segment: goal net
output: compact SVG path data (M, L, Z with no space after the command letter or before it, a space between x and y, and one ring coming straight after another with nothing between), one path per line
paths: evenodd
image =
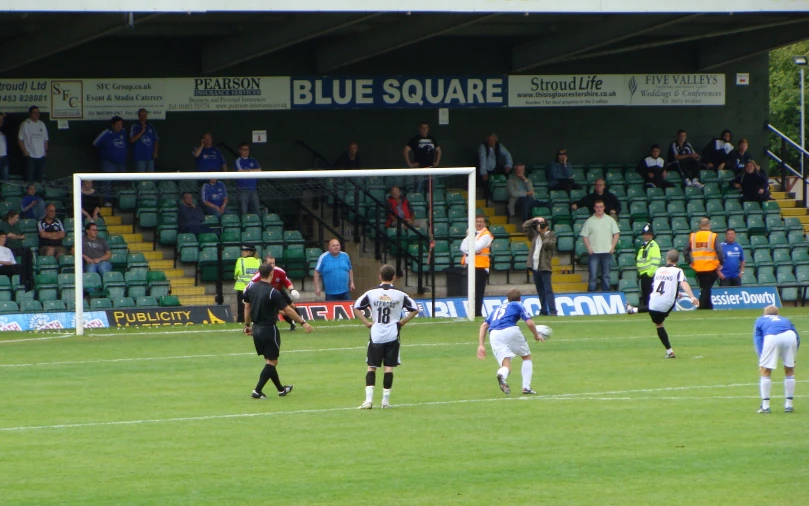
M366 252L372 247L376 259L393 264L399 275L416 276L420 293L430 267L438 261L451 263L457 251L447 251L447 245L465 239L474 242L476 205L476 169L472 167L434 168L232 172L124 173L80 173L72 175L73 219L72 241L74 249L76 335L84 334L85 294L104 287L86 285L97 284L100 276L87 276L83 258L83 233L93 206L87 204L88 199L102 207L106 200L114 201L115 209L135 214L135 223L141 230L153 230L155 245L170 247L163 239L163 231L175 232L170 238L176 242L183 226L177 222L177 211L185 192L191 193L196 205L200 205L202 185L215 178L227 187L230 212L216 219L217 224L188 231L197 236L214 237L216 257L207 259L214 263L203 281L216 281L218 305L222 303L223 285L232 284L232 279L224 279L222 266L226 265L232 274L233 252L245 243L258 245L264 250L288 261L293 251L307 252L306 239L299 234L284 232L280 214L292 220L305 220L321 241L332 236L361 243ZM393 185L406 195L414 212L412 222L392 218L385 207ZM469 320L474 320L475 277L474 262L467 262L466 293ZM245 191L248 214L241 213L241 180L257 180L258 213L254 212L249 191ZM301 253L301 276L289 276L311 286L305 253ZM92 181L94 191L92 200L82 193L82 181ZM107 236L102 217L98 235ZM371 273L362 273L376 281L378 268ZM129 274L133 267L130 254L126 269ZM370 288L357 284L355 294ZM355 279L358 275L358 262L353 258ZM268 220L279 219L277 230ZM272 240L280 231L281 237L277 243ZM436 242L436 226L442 240ZM176 262L182 260L178 246ZM135 267L148 271L148 264ZM256 228L245 226L255 220ZM198 243L188 250L193 254Z

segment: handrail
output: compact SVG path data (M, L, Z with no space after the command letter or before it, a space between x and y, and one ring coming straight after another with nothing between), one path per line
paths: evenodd
M804 155L809 156L809 152L780 131L776 128L770 124L767 124L767 129L768 129L780 137L785 141L804 154Z
M782 165L796 176L801 178L805 182L809 184L809 178L803 177L798 170L795 169L788 164L771 151L768 148L765 153L769 158L778 163Z
M310 152L314 158L319 159L326 164L326 166L330 168L334 166L334 164L328 160L321 154L302 140L295 140L294 143Z

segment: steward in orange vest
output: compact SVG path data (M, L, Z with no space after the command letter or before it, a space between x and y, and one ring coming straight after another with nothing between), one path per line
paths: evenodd
M699 309L713 309L711 294L712 287L718 279L718 271L724 262L724 254L718 240L718 235L710 230L710 222L709 218L704 218L699 222L700 230L691 234L689 240L684 249L684 258L688 261L695 272L700 286L700 304Z
M482 305L485 288L488 281L488 271L491 265L490 245L494 238L490 231L486 228L486 217L482 215L477 215L475 224L476 230L475 244L470 248L468 244L468 236L460 246L463 256L461 261L462 265L466 265L467 256L474 251L474 259L476 272L475 275L476 280L475 287L475 316L482 316Z

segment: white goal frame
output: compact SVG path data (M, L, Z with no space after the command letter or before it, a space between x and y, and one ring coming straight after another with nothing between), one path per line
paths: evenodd
M153 181L206 180L215 177L219 180L260 179L300 179L355 178L397 176L453 176L466 175L468 179L467 189L468 223L468 244L474 244L476 234L475 227L477 178L475 167L450 168L367 169L347 170L302 170L247 172L188 172L164 173L73 173L74 262L75 274L75 333L78 337L84 334L83 284L83 251L82 236L84 230L81 203L81 184L83 180L104 181L134 181L149 180ZM475 279L475 262L467 262L468 273L467 280L467 316L470 321L474 321Z

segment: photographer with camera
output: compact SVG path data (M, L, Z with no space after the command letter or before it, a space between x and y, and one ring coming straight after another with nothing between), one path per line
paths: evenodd
M540 216L524 222L523 229L531 243L531 247L527 261L527 267L533 271L534 281L540 303L540 314L547 316L556 316L557 312L552 284L552 260L556 246L557 238L554 232L550 230L549 225L545 218Z

